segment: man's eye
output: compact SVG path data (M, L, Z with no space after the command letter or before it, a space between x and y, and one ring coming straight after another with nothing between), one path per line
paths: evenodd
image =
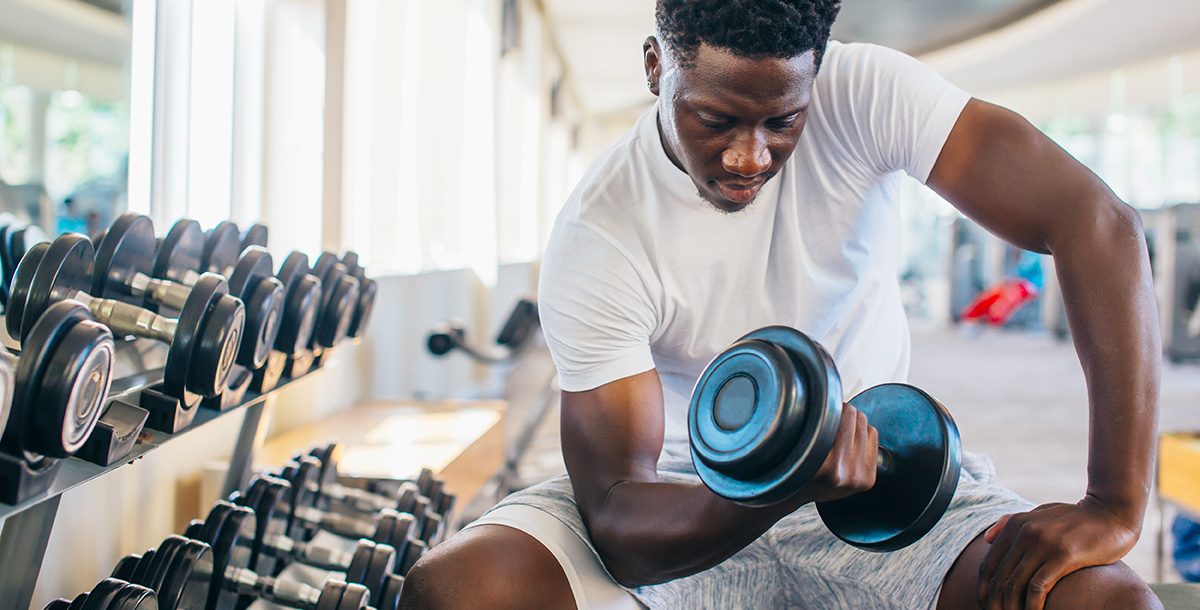
M792 127L797 123L799 117L797 114L792 116L781 119L772 120L768 122L769 127L773 129L782 130L788 129Z
M698 121L705 127L711 129L722 129L730 126L730 121L700 116Z

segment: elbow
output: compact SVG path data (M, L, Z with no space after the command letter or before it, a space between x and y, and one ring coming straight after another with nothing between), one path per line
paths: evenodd
M655 560L639 535L631 530L628 521L617 518L607 518L603 515L597 515L588 525L588 531L599 556L607 571L619 585L629 588L658 584L671 580L666 569Z
M1146 257L1146 238L1142 219L1138 211L1124 202L1105 188L1103 193L1091 197L1092 205L1080 206L1081 214L1076 214L1077 221L1057 224L1056 229L1046 240L1047 250L1055 255L1073 248L1090 248L1101 247L1113 253L1135 251Z

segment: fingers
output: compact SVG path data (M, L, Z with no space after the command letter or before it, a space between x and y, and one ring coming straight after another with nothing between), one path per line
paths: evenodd
M1049 593L1058 582L1069 573L1068 565L1062 560L1051 559L1039 567L1033 574L1029 581L1026 596L1025 610L1039 610L1043 609Z
M1012 543L988 580L988 610L1019 610L1023 597L1024 587L1022 582L1020 587L1014 581L1014 575L1019 569L1022 561L1026 556L1019 531Z
M984 541L989 544L993 543L997 536L1004 528L1008 521L1013 515L1004 515L984 533Z
M989 601L993 589L998 589L1000 583L996 579L997 571L1007 555L1016 537L1020 524L1012 519L1013 514L1002 518L1004 525L991 543L987 554L981 563L978 579L977 600L981 608L989 608Z

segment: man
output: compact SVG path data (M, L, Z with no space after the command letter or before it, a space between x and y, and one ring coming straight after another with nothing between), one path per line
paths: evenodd
M549 530L564 525L585 542L614 580L651 608L1158 608L1158 600L1121 560L1138 538L1150 484L1160 361L1154 297L1139 218L1095 176L1015 114L969 97L919 63L887 48L827 41L838 0L658 0L656 34L643 44L647 85L660 100L627 135L597 160L560 213L548 247L540 285L540 313L562 386L562 446L569 475L516 494L417 565L406 585L406 607L464 608L573 607L578 571ZM876 435L862 416L846 405L835 448L812 483L781 505L751 509L710 493L689 467L685 418L691 387L709 359L749 330L770 324L794 326L821 342L834 356L848 396L874 384L905 379L908 366L908 335L897 283L900 171L926 183L974 220L1017 246L1054 256L1089 391L1091 435L1087 493L1079 501L1036 507L994 484L987 459L968 454L955 500L936 528L913 546L893 553L868 553L838 542L821 525L811 504L868 489L874 480Z

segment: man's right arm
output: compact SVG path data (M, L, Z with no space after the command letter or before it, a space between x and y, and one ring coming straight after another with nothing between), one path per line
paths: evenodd
M770 507L752 508L720 498L698 481L687 483L658 481L656 466L663 444L663 394L657 371L651 370L583 392L564 392L562 400L562 444L565 461L584 523L609 572L626 587L661 583L712 568L754 541L778 520L808 502L831 500L871 488L875 475L877 436L864 417L846 404L834 448L813 481L789 500Z

